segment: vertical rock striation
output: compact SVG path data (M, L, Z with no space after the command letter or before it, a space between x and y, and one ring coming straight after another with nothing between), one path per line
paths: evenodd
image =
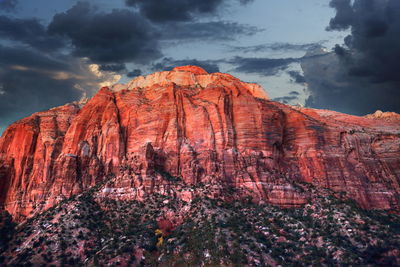
M264 90L256 84L245 83L228 74L217 73L209 74L203 69L193 66L186 66L137 78L126 85L116 85L110 88L102 88L86 105L70 104L35 114L11 125L0 139L0 202L18 221L30 216L35 212L51 206L65 197L78 193L104 180L109 180L102 191L104 196L119 198L139 199L145 194L156 192L173 195L185 199L191 199L190 192L179 192L172 180L180 178L184 184L208 183L218 185L230 185L257 201L264 201L283 206L296 206L307 202L308 194L296 187L296 183L306 182L338 192L345 192L364 208L399 210L400 174L400 120L397 114L383 120L379 116L359 117L329 111L293 107L270 101Z

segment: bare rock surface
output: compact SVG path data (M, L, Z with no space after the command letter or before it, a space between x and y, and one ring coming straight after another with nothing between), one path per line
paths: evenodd
M143 77L138 77L127 84L102 89L84 105L70 104L34 114L9 126L0 139L0 204L17 220L21 220L47 208L62 200L113 177L112 182L105 184L101 194L105 197L130 200L140 200L147 194L155 192L187 200L194 197L190 191L180 191L171 185L171 179L181 179L186 185L207 184L227 185L238 189L237 197L251 196L254 202L270 203L286 207L298 206L307 203L310 193L298 189L295 183L310 183L317 187L330 189L336 192L345 192L363 208L399 211L400 175L400 122L393 119L381 119L381 115L361 117L353 116L331 111L292 107L269 100L264 90L259 85L243 82L229 74L215 73L209 74L203 69L193 66L182 66L169 71L156 73ZM222 193L215 189L210 195Z

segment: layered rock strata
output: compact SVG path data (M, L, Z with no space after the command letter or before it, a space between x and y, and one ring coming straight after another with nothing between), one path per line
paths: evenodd
M296 206L307 202L308 194L295 186L299 182L311 183L318 187L329 188L336 192L346 192L348 197L355 199L363 208L399 210L400 174L400 124L398 120L381 120L377 117L357 117L331 111L292 107L269 100L264 90L259 85L243 82L229 74L215 73L209 74L203 69L193 66L186 66L137 78L127 84L102 88L86 105L70 104L34 114L11 125L0 139L0 204L18 220L22 219L51 206L62 199L83 191L107 179L102 192L105 197L139 199L145 194L157 192L190 200L191 193L177 190L174 180L178 179L187 186L203 183L232 186L245 195L251 195L254 201L262 201L284 206Z

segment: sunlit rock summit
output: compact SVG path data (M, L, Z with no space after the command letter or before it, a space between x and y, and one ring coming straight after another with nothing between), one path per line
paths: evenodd
M103 88L85 104L73 103L36 113L9 126L0 139L0 203L15 219L20 221L52 206L62 200L96 185L100 185L98 197L126 200L139 200L155 192L188 201L195 197L197 191L179 188L173 181L178 178L185 185L207 184L210 188L209 197L222 197L228 200L249 197L255 202L270 203L285 207L298 206L308 202L310 194L296 185L309 182L318 188L327 188L337 192L345 192L363 208L399 211L400 175L400 119L394 115L387 119L380 113L374 116L358 117L330 111L294 107L271 101L264 90L257 84L243 82L229 74L217 73L208 74L204 69L193 66L184 66L142 77L138 77L125 85L120 84ZM235 194L225 194L224 187L236 188Z

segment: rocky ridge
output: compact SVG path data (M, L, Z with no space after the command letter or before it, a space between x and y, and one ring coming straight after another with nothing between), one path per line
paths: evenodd
M306 182L320 188L328 188L336 192L345 192L363 208L399 211L400 173L400 126L398 121L352 116L331 111L292 107L271 101L261 86L243 82L228 74L217 73L209 74L203 69L193 66L184 66L168 71L137 78L126 85L116 85L110 88L104 87L84 105L74 103L37 113L10 126L0 139L0 204L19 222L54 205L62 200L83 192L96 185L106 181L99 193L102 198L128 201L141 200L154 193L189 201L195 197L192 190L179 188L173 183L178 178L186 186L204 184L216 185L217 190L211 190L208 197L236 199L250 196L254 202L275 204L284 207L299 206L308 203L311 197L309 192L297 188L296 184ZM221 185L236 188L235 195L224 195Z

